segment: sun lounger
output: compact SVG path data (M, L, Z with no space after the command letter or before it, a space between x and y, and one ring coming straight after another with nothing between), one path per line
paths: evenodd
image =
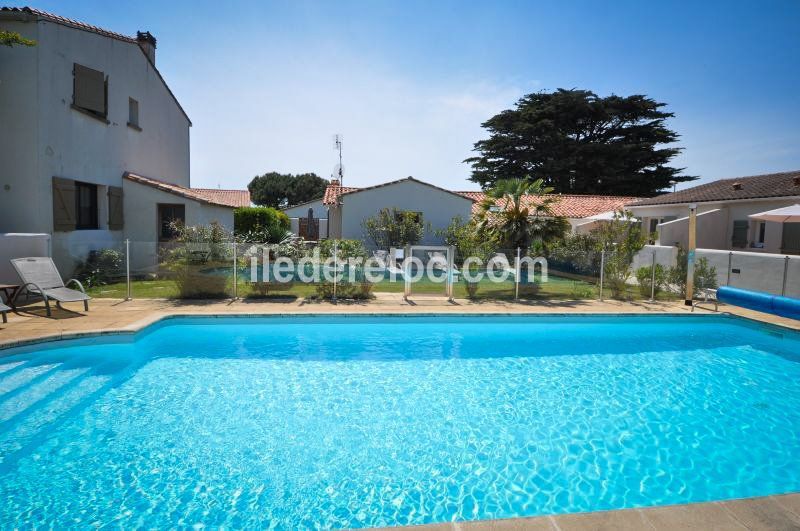
M28 258L17 258L10 261L22 281L22 285L13 298L15 302L20 293L24 290L31 294L43 297L46 306L47 316L51 316L49 300L55 300L59 309L62 303L83 301L85 311L88 311L88 302L91 298L86 293L81 283L75 279L71 279L65 284L55 265L50 257L30 257ZM71 289L66 286L74 282L79 290Z

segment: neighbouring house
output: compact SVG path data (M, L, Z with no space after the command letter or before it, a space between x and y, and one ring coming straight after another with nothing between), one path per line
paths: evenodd
M169 236L163 230L167 220L182 219L188 224L217 221L233 229L233 207L250 204L246 192L192 189L190 183L189 129L192 123L156 66L156 40L148 31L127 36L34 9L0 7L0 29L16 32L37 42L36 46L0 47L0 232L52 233L52 254L63 274L70 274L72 267L92 250L103 248L121 248L124 240L155 243Z
M800 223L781 223L750 220L749 215L800 203L800 171L777 173L724 179L671 193L630 203L627 207L642 222L644 231L657 234L654 244L668 246L688 246L688 223L689 205L697 204L697 248L731 250L745 250L768 253L800 254Z
M571 194L553 194L554 201L551 206L554 215L566 218L570 225L572 231L578 233L586 233L597 227L599 223L609 219L613 219L614 214L624 209L626 204L640 198L624 196L581 195ZM480 204L484 201L486 196L484 192L469 192L457 192L474 200L473 209L473 215L477 214L481 208ZM534 207L540 199L538 196L528 195L522 197L522 204L527 207ZM500 199L495 201L497 208L501 208L504 200Z
M444 229L455 216L465 220L478 213L486 193L478 191L451 191L410 177L378 185L361 188L341 186L336 179L326 188L325 197L283 209L290 218L293 232L308 239L340 238L364 239L363 220L374 215L383 208L395 208L419 213L424 223L430 223L432 230L427 232L422 244L439 244L443 241L434 233L438 229ZM573 195L559 195L553 206L555 215L566 217L575 232L588 231L601 221L592 218L606 217L638 198L617 196ZM534 195L523 199L531 204L537 199ZM503 201L498 201L498 209Z

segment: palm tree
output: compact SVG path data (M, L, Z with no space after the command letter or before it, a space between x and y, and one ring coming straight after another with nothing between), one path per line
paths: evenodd
M481 203L478 218L478 227L494 239L503 247L510 249L520 247L526 251L534 241L544 244L560 236L566 231L567 223L565 218L554 215L551 205L558 200L552 194L553 188L545 186L542 179L532 181L524 179L504 179L496 182L494 187L486 191L485 198Z

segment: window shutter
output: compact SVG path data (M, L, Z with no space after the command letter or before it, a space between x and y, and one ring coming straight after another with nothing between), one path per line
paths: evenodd
M123 206L123 189L120 187L108 187L108 222L109 230L122 230L124 225Z
M74 104L79 107L89 110L101 115L106 115L105 96L105 82L104 73L75 63L74 66Z
M747 239L749 224L749 222L745 220L735 220L733 224L732 245L734 247L747 247Z
M72 231L76 229L76 188L73 180L56 177L53 177L52 183L53 199L53 225L54 231Z

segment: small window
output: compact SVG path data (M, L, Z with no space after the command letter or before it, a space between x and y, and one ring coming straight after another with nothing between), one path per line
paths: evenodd
M749 221L745 220L736 220L733 224L732 247L737 248L742 248L747 247Z
M98 228L98 201L97 186L89 183L75 182L76 216L76 230L92 230Z
M757 233L758 235L757 243L761 243L762 245L765 241L765 238L766 222L760 222L759 224Z
M103 72L86 67L75 63L73 71L73 107L80 111L105 121L108 114L108 81Z
M138 101L132 98L129 98L129 112L128 125L135 129L140 129L139 118L139 105Z

